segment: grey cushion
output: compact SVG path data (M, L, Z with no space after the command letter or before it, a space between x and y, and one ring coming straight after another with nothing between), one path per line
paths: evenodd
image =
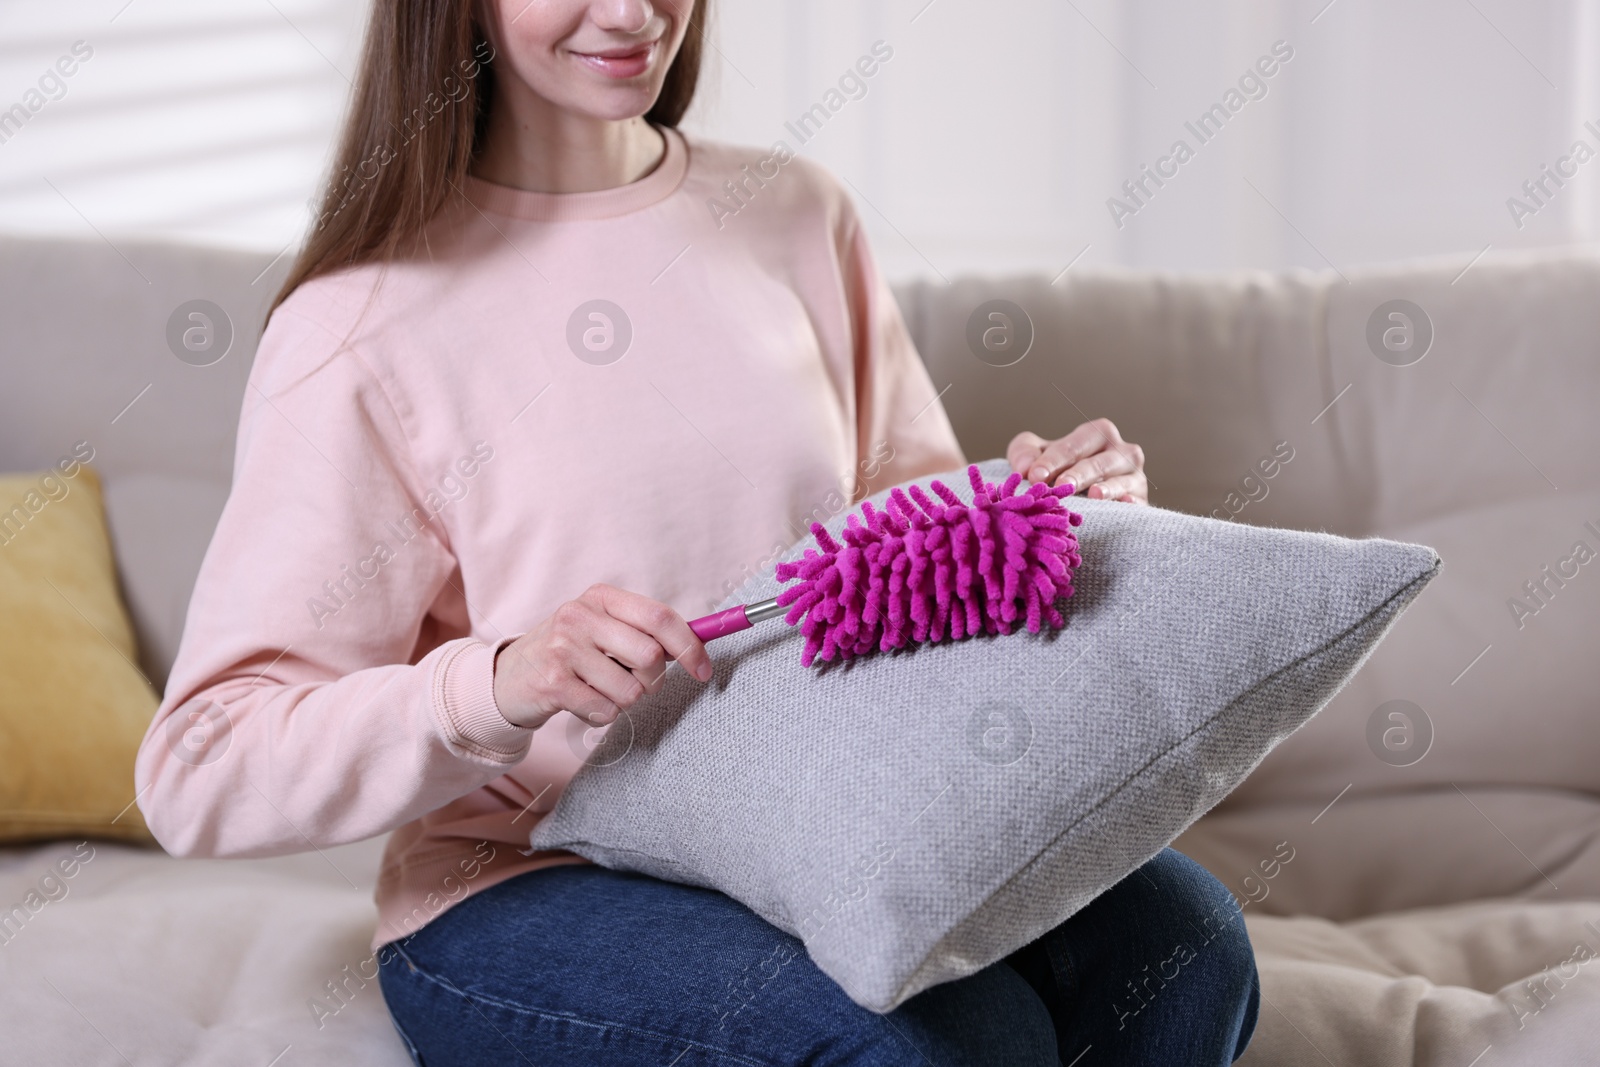
M1249 526L1135 505L1071 498L1083 560L1063 630L944 643L812 668L798 665L804 638L776 619L714 643L715 679L704 688L675 668L661 692L620 718L531 838L533 848L566 848L598 863L721 890L804 942L811 956L860 1005L884 1013L925 988L970 974L1037 938L1143 863L1236 786L1269 750L1327 703L1441 565L1435 551L1423 546ZM747 582L724 606L764 599L780 589L770 571ZM939 476L966 501L972 496L963 471ZM999 482L1010 472L1004 459L980 465L986 480Z

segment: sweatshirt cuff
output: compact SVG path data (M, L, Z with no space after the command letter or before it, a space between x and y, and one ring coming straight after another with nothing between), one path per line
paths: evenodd
M467 642L441 664L436 692L438 704L449 740L495 762L513 763L523 759L534 729L511 724L500 711L494 697L494 663L496 652L517 638L508 637L492 645L473 640Z

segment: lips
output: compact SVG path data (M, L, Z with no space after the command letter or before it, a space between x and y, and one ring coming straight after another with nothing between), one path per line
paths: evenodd
M614 79L627 79L636 77L644 73L650 68L656 50L656 41L626 48L612 49L594 53L573 52L574 56L582 63L599 74Z

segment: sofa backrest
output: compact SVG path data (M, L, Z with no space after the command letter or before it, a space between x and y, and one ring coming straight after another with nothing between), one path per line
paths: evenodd
M290 256L171 245L0 238L0 358L4 364L0 401L0 471L43 471L85 442L103 482L120 579L139 642L141 667L161 689L177 647L195 578L230 485L236 426L264 313L287 269ZM214 320L210 351L184 349L181 333L205 325L189 318L186 306L202 299L222 308L234 334L223 355L210 365L224 340ZM175 313L180 321L178 346L188 360L176 356L167 336ZM204 347L204 332L190 334L189 344Z
M1089 417L1107 416L1146 450L1154 503L1225 518L1427 543L1442 553L1444 570L1333 704L1274 753L1183 845L1211 865L1247 873L1286 839L1300 856L1265 908L1345 916L1489 895L1600 895L1600 561L1600 488L1600 256L1591 251L1472 257L1361 270L1203 275L1073 271L1063 278L971 279L907 287L899 299L969 458L1000 454L1017 429L1057 436ZM998 300L1022 308L1035 336L1026 356L973 348ZM1283 444L1294 456L1267 480L1256 467Z
M1441 550L1445 570L1331 707L1278 750L1208 823L1244 828L1194 846L1224 865L1273 855L1273 838L1294 837L1337 795L1339 806L1316 823L1321 832L1344 825L1343 843L1300 851L1305 891L1273 898L1288 910L1360 911L1448 897L1538 891L1543 877L1487 825L1548 818L1549 806L1496 813L1458 791L1487 786L1582 798L1563 837L1570 855L1539 857L1533 831L1515 845L1541 864L1592 872L1565 881L1600 894L1600 707L1600 563L1579 562L1578 543L1600 550L1600 256L1552 253L1400 265L1367 270L1189 275L1075 269L1063 277L975 278L900 286L895 295L970 459L998 455L1018 429L1055 436L1090 417L1107 416L1146 450L1156 504L1245 521L1426 542ZM0 470L42 470L87 441L105 481L110 526L145 669L159 688L176 650L192 585L231 478L235 426L262 317L290 257L170 246L0 239L4 380L0 393ZM196 299L220 306L235 331L230 350L215 363L168 340L174 314ZM1433 739L1423 759L1410 763L1369 739L1377 715L1380 739L1406 735L1380 708L1417 707ZM1407 854L1430 859L1431 877L1374 879L1351 856ZM1441 807L1423 821L1392 817L1388 797L1431 795ZM1438 857L1443 838L1494 861L1466 878L1460 861ZM1013 361L1024 320L1032 337L1025 355Z

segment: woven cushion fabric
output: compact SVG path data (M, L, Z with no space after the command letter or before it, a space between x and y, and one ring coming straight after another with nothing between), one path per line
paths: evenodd
M717 676L703 687L675 668L662 689L615 721L529 841L535 849L565 848L600 864L721 890L804 942L811 956L859 1005L885 1013L926 987L974 973L1045 933L1146 861L1237 785L1270 749L1327 703L1438 569L1439 557L1425 546L1247 526L1137 505L1072 498L1082 561L1062 630L980 637L801 668L802 635L776 620L719 640L713 647ZM781 589L770 570L746 583L724 606L760 601ZM963 470L936 476L967 502L972 496ZM1010 468L1001 458L979 465L986 481L1003 482ZM837 536L846 516L825 524Z
M159 697L138 669L134 633L119 593L98 474L70 456L53 469L36 474L0 476L0 842L90 836L152 842L135 802L134 759Z

